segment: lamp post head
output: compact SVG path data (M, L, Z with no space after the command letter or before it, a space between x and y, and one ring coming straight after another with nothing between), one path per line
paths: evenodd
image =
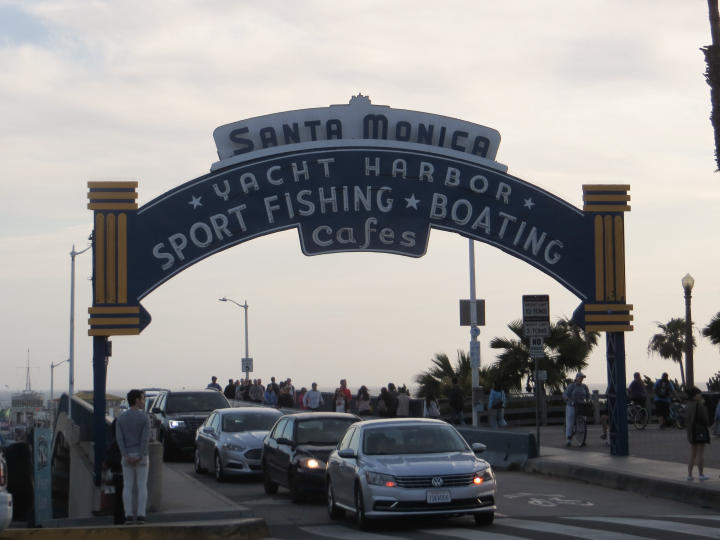
M227 298L225 297L221 297L223 298L219 298L219 301L226 302L227 300Z
M683 287L686 292L690 292L692 290L695 281L693 277L688 273L683 277L681 282Z

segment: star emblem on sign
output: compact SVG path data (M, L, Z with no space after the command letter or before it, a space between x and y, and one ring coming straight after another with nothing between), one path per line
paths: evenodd
M192 196L192 200L187 203L193 207L193 209L197 209L198 206L202 206L201 197Z
M412 208L416 210L418 210L418 205L420 202L420 200L415 198L414 192L409 198L405 198L406 204L406 208Z
M526 199L524 199L524 204L522 205L530 210L531 210L536 203L533 202L531 197Z

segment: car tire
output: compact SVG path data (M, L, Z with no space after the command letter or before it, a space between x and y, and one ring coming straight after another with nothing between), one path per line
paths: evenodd
M202 474L206 472L206 471L201 465L200 453L198 448L195 448L194 461L194 469L196 474Z
M215 470L214 472L216 481L222 482L227 478L223 470L222 463L218 452L215 452L214 463Z
M277 493L278 489L278 485L271 480L269 471L264 463L263 469L264 471L263 475L264 477L264 490L266 494L273 494Z
M369 529L369 523L365 513L364 502L361 486L357 485L355 491L355 522L359 530L364 530L364 531Z
M327 499L327 508L330 519L335 520L342 518L345 514L345 510L336 506L335 501L334 489L330 480L328 480L327 485L326 493Z
M302 502L303 498L302 493L297 484L297 480L295 472L291 469L288 473L288 488L290 492L290 497L292 502L296 504Z
M474 513L475 526L488 526L492 524L494 520L494 512L482 512L480 513Z

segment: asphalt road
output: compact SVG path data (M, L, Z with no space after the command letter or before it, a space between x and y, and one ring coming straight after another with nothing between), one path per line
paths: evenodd
M168 464L180 472L193 476L207 486L266 520L272 538L283 539L333 538L381 540L385 538L439 539L444 538L554 538L563 537L586 538L623 538L622 533L637 538L668 538L668 531L676 530L684 532L670 537L693 538L692 530L704 537L717 538L720 519L716 512L662 499L593 486L582 483L515 472L498 471L498 511L495 522L491 527L476 528L471 517L408 519L380 522L375 529L367 533L357 530L350 514L343 520L335 522L328 518L322 495L298 505L291 502L287 491L281 488L276 495L265 495L260 478L239 478L218 484L210 475L196 476L190 463ZM662 527L653 529L653 523L662 523Z

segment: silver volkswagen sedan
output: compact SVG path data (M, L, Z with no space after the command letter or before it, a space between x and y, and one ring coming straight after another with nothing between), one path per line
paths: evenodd
M439 420L398 418L361 421L350 426L335 450L330 454L326 474L326 489L328 513L333 520L342 517L346 510L353 512L359 528L366 528L369 519L399 516L472 514L477 525L490 525L494 520L496 488L495 476L489 464L475 455L486 448L477 442L470 447L453 426Z
M195 438L195 455L194 460L196 473L213 472L217 481L222 481L230 475L258 474L262 472L261 459L263 440L275 422L284 414L277 409L264 407L240 407L214 410L197 430Z

